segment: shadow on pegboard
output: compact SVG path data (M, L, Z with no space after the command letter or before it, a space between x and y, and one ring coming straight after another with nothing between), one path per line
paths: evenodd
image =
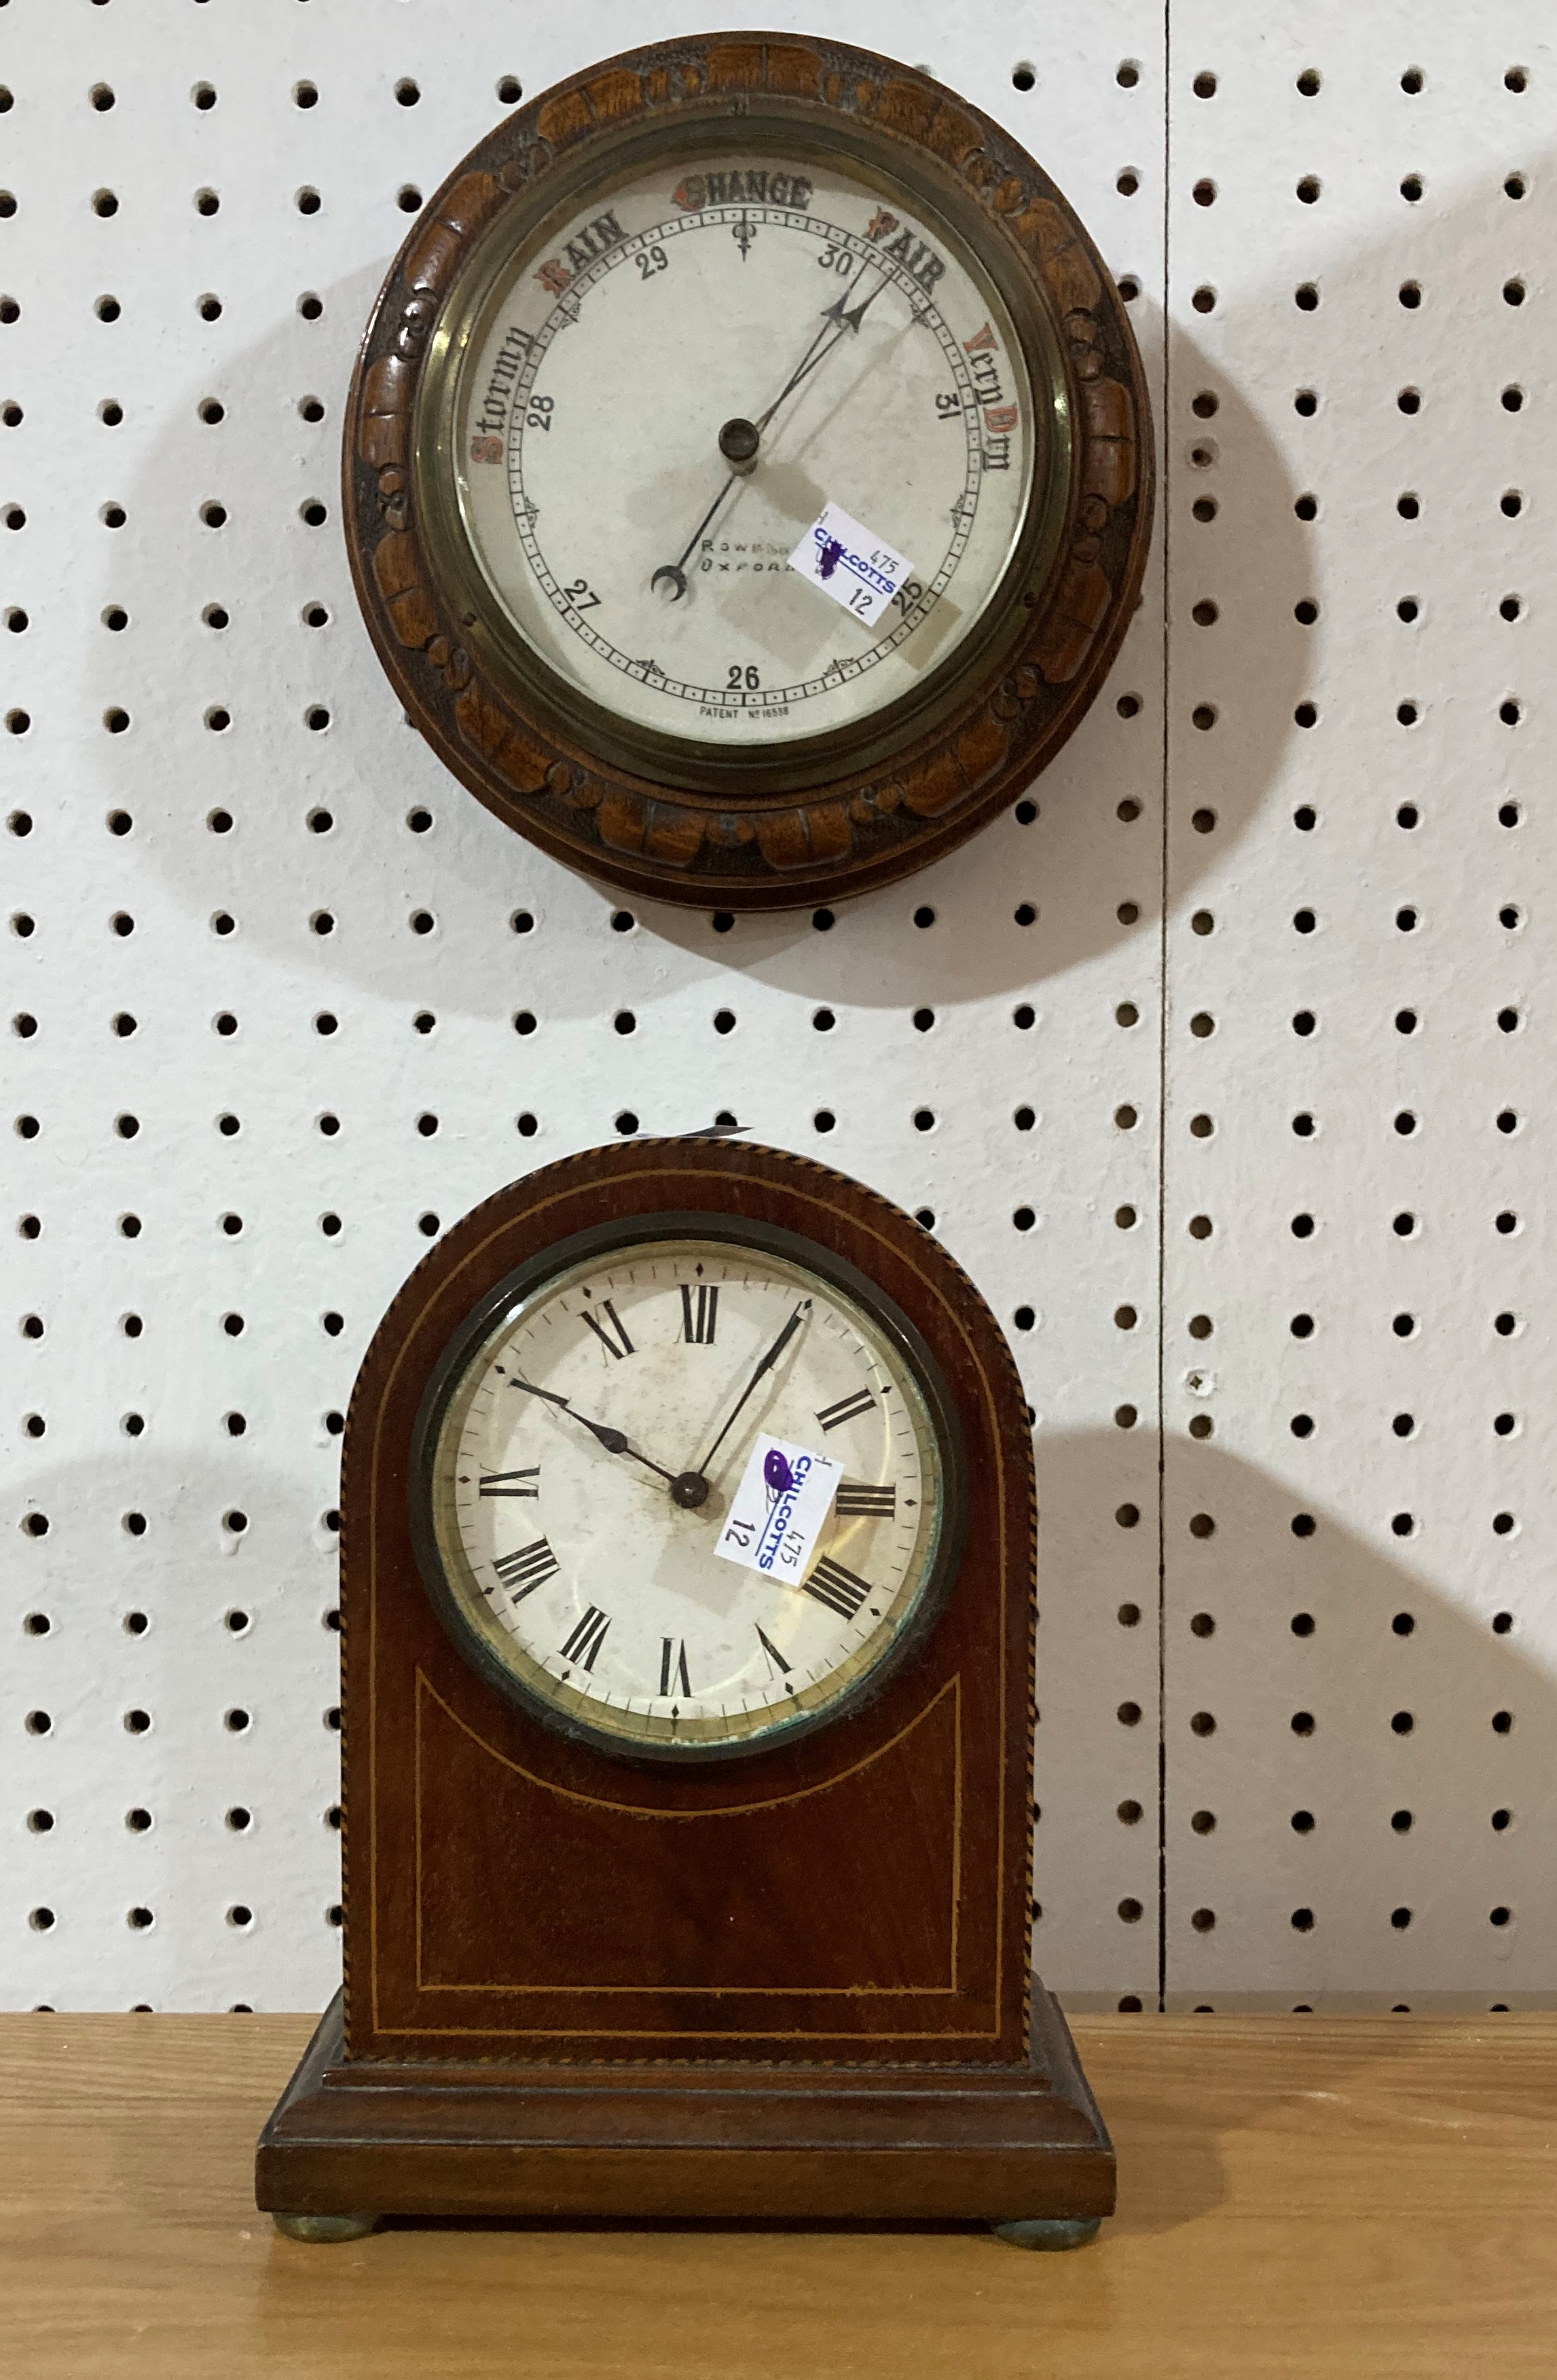
M1353 2012L1553 2004L1508 1978L1546 1969L1539 1938L1520 1956L1520 1916L1535 1930L1551 1923L1546 1910L1505 1906L1496 1847L1557 1818L1557 1790L1545 1750L1557 1731L1557 1683L1520 1648L1514 1614L1454 1602L1425 1572L1392 1557L1290 1485L1212 1443L1172 1437L1164 1444L1166 1600L1162 1617L1163 1988L1171 2006ZM1039 1432L1039 1710L1087 1700L1090 1682L1049 1656L1065 1641L1068 1580L1097 1572L1095 1533L1117 1529L1118 1446L1107 1432ZM1036 1836L1036 1964L1073 2014L1119 2005L1106 1988L1113 1940L1125 1931L1113 1909L1071 1909L1045 1885L1044 1823ZM1066 1492L1052 1500L1086 1542L1058 1537L1044 1517L1051 1483L1063 1473ZM1047 1773L1041 1718L1036 1756L1037 1801L1060 1800L1061 1780ZM1131 1625L1151 1630L1158 1615L1143 1608ZM1155 1830L1156 1812L1145 1807L1132 1823ZM1112 1710L1090 1714L1100 1729L1119 1723Z
M1186 387L1218 391L1216 418L1186 439L1157 420L1158 510L1141 599L1120 654L1077 732L1013 808L956 851L897 886L839 905L832 929L818 933L808 912L738 919L718 950L724 965L783 990L866 1008L974 1001L1041 984L1159 931L1165 727L1162 681L1164 528L1171 506L1173 536L1212 535L1223 499L1211 493L1222 452L1237 456L1237 526L1260 558L1253 603L1271 612L1270 667L1246 716L1221 721L1215 833L1199 836L1176 864L1175 899L1188 900L1198 879L1250 829L1280 772L1308 659L1293 627L1293 604L1305 594L1311 571L1295 487L1258 414L1181 333L1174 338L1174 370ZM706 949L705 919L646 904L646 921L666 941L699 953ZM1127 919L1114 904L1120 864L1097 865L1106 837L1117 837L1141 891ZM1135 302L1136 328L1150 357L1162 341L1162 318L1144 295ZM885 932L850 931L886 919Z
M11 1700L27 1760L14 1771L18 1847L10 1867L13 1903L31 1916L4 1981L9 2007L261 2010L334 1991L339 1973L339 1663L335 1463L324 1448L313 1491L274 1461L270 1357L261 1356L243 1437L200 1445L181 1405L188 1350L152 1346L140 1381L140 1431L116 1451L61 1461L42 1445L13 1489L20 1534L8 1574L27 1655L11 1665Z
M103 771L103 797L132 807L137 842L201 933L219 917L286 972L403 999L408 920L430 919L416 962L441 1011L493 1018L525 991L553 1017L595 1014L609 990L599 965L576 964L578 938L605 948L622 897L568 871L497 822L410 732L371 651L348 586L336 477L346 380L338 360L324 372L295 321L284 321L243 357L212 369L163 426L122 497L126 519L95 596L104 617L123 607L137 636L93 638L84 715L128 708L133 726ZM1163 512L1205 504L1198 470L1158 423L1159 512L1143 598L1124 650L1079 730L1018 804L952 855L901 884L825 911L738 917L716 930L712 913L638 903L639 926L712 976L734 971L795 994L868 1008L976 1001L1054 978L1158 931L1164 729L1162 689ZM1260 553L1260 593L1285 620L1255 706L1222 732L1217 834L1195 843L1176 898L1249 827L1281 763L1304 653L1291 634L1291 591L1305 578L1304 542L1282 459L1236 391L1222 390L1215 439L1238 457L1237 527ZM367 321L378 269L369 266L320 297L333 328ZM1117 866L1098 867L1099 839L1113 836L1133 858L1138 894L1124 919L1114 899ZM140 522L187 520L181 553L141 542ZM538 929L519 948L507 934L516 906L534 912ZM298 410L312 395L324 409L317 432L302 431ZM226 407L215 430L199 416L214 393ZM154 613L173 601L181 613L159 638Z

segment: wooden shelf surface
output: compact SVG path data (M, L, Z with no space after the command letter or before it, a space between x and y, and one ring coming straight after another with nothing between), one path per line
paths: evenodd
M1387 2380L1452 2380L1557 2372L1557 2017L1510 2014L1484 2019L1118 2018L1078 2022L1076 2041L1119 2149L1120 2212L1095 2246L1067 2254L1024 2254L975 2228L389 2228L351 2245L310 2249L281 2239L251 2205L253 2140L312 2030L308 2017L18 2016L0 2019L0 2271L6 2370L21 2380L1295 2380L1365 2374Z

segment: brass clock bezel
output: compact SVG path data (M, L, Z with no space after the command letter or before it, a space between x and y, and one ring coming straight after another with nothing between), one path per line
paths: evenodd
M1016 796L1079 723L1134 613L1150 540L1152 474L1146 383L1122 299L1079 222L1043 171L1001 127L916 69L832 40L729 33L685 38L600 63L523 107L480 143L427 206L393 266L368 325L347 407L344 462L347 545L359 601L379 656L408 715L453 772L496 815L554 856L634 894L711 910L751 911L817 905L892 882L955 846ZM578 697L502 622L458 516L448 412L460 349L503 249L624 160L721 143L732 154L759 140L809 153L845 149L856 171L882 174L950 225L987 275L1015 325L1036 395L1058 406L1070 445L1067 467L1035 490L998 596L921 688L854 727L767 753L706 749L638 733Z
M414 1427L407 1493L411 1545L423 1585L450 1641L488 1685L552 1732L619 1763L678 1769L751 1758L845 1721L875 1699L913 1657L935 1624L961 1562L968 1524L968 1483L962 1423L939 1364L914 1324L870 1277L835 1253L785 1227L737 1219L719 1211L670 1210L626 1215L568 1235L532 1256L487 1292L447 1341L428 1379ZM772 1257L803 1269L859 1306L911 1378L925 1409L941 1471L942 1497L936 1539L906 1615L885 1648L845 1689L821 1707L783 1718L742 1739L674 1741L631 1736L604 1728L589 1717L586 1697L540 1694L511 1666L475 1621L448 1572L438 1525L434 1473L443 1426L473 1362L505 1314L578 1264L597 1262L637 1245L680 1238L717 1242Z

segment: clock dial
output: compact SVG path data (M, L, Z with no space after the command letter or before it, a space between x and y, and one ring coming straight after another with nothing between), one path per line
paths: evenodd
M1069 435L1062 374L1036 395L1006 307L965 240L906 189L843 161L758 143L666 156L599 185L505 261L462 352L454 410L458 499L466 532L506 623L567 686L630 724L732 753L771 749L858 723L923 689L973 633L1010 565L1033 489L1063 474ZM827 575L851 594L847 604L789 563L830 503L864 528L910 565L879 613L846 565Z
M919 1363L883 1300L879 1312L820 1270L755 1243L680 1235L632 1244L561 1269L500 1305L454 1354L436 1403L420 1482L442 1606L512 1693L554 1722L613 1747L674 1757L748 1748L838 1712L901 1645L932 1601L938 1555L947 1540L946 1462ZM792 1581L756 1572L715 1552L756 1439L763 1434L842 1464L827 1519Z

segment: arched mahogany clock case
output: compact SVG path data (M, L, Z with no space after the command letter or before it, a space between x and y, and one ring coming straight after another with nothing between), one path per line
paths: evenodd
M369 1347L351 1402L344 1450L342 1562L346 1984L261 2139L258 2201L299 2237L354 2237L381 2214L979 2216L1067 2245L1113 2208L1114 2158L1056 2006L1032 1974L1030 1955L1035 1510L1029 1419L1009 1348L976 1289L930 1233L888 1201L830 1169L776 1149L698 1138L622 1142L555 1163L491 1197L446 1233L405 1283ZM447 1351L498 1285L557 1245L638 1213L796 1235L876 1283L928 1349L959 1426L968 1486L966 1538L934 1619L879 1688L826 1726L733 1758L682 1766L604 1756L498 1692L445 1627L419 1571L408 1489L419 1412Z

